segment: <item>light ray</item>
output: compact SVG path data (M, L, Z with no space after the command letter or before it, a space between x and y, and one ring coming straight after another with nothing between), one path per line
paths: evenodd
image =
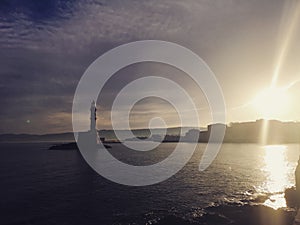
M295 31L296 25L298 24L300 12L300 3L299 1L293 12L289 12L292 16L290 20L289 26L288 26L286 34L281 48L275 65L274 73L272 79L271 87L276 87L277 83L281 70L283 64L287 54L291 40Z
M300 79L296 80L292 82L283 88L286 90L290 89L291 88L297 84L300 83Z
M262 145L266 145L268 141L268 135L269 121L267 120L263 120L263 122L261 130L261 138L260 142Z

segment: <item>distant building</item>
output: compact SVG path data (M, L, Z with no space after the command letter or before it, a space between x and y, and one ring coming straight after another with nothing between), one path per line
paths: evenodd
M199 142L199 138L200 138L201 131L197 129L190 129L185 135L183 138L183 141L188 142Z
M208 126L208 130L206 131L201 131L197 129L193 129L189 130L183 138L183 141L190 142L196 142L207 143L208 141L213 142L218 142L223 140L223 136L227 127L225 124L213 124ZM214 131L214 135L212 137L212 131Z
M208 126L208 141L213 142L223 142L223 141L227 127L227 125L226 124L216 123L218 124L213 124ZM214 132L213 134L212 136L212 132Z

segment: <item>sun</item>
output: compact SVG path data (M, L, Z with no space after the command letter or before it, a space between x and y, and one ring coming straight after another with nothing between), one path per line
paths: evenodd
M289 111L289 107L290 99L286 89L282 88L275 88L271 87L271 88L266 89L261 92L254 98L253 103L254 106L257 111L260 115L261 116L266 119L278 119L282 116Z

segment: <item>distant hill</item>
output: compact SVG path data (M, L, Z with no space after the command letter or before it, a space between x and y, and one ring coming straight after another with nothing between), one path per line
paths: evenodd
M268 120L270 121L262 120L258 120L256 121L250 122L236 123L232 123L227 127L224 142L233 143L260 143L265 142L262 144L277 144L296 143L300 143L300 122L283 122L275 120Z
M268 121L262 120L257 120L257 121L237 123L232 123L226 126L226 131L224 139L224 143L258 143L269 144L277 144L300 143L300 122L284 122L273 120ZM0 142L70 142L74 141L74 136L72 132L66 133L37 135L29 134L4 134L0 135ZM188 131L195 132L199 132L199 142L207 142L210 136L210 131L212 126L218 126L218 124L208 125L208 129L204 128L187 127L179 128L181 127L167 128L167 137L163 140L167 142L171 141L175 142L179 140L180 132L181 128L184 137ZM136 137L142 138L151 137L150 129L137 129L132 131L124 130L119 130L123 138L121 141L130 138L131 131ZM117 140L114 130L100 130L99 133L100 137L104 137L108 141ZM164 129L156 128L158 129L153 129L153 133L157 136L163 136L164 132ZM267 124L267 129L265 135L263 127ZM188 136L186 136L184 140L189 141ZM263 135L266 139L262 139Z
M38 134L0 134L0 142L71 142L75 140L74 135L71 131L66 133L50 134L36 135ZM98 131L100 136L105 138L107 140L115 140L117 139L113 130L100 130L102 131ZM180 129L182 129L183 133L185 133L189 130L193 128L191 127L185 127L181 128L179 127L176 127L172 128L168 128L167 130L167 134L170 135L180 135ZM150 135L150 130L148 129L135 129L137 130L132 130L132 132L135 136L140 137L149 137ZM121 130L117 131L119 132L126 138L130 137L130 131L126 130ZM152 130L157 134L163 134L164 129L157 128Z
M137 137L149 137L151 134L149 129L136 129L131 131L125 130L117 130L118 133L119 131L121 135L126 139L131 137L131 132ZM181 127L183 128L178 127L174 127L172 128L168 128L167 131L167 135L178 136L180 135L181 128L182 130L183 135L191 129L194 129L194 127ZM115 132L111 130L100 130L99 133L101 137L105 137L105 139L110 140L116 140ZM153 133L157 134L162 136L164 133L164 129L158 128L154 129L151 129ZM200 128L200 130L204 130L207 128Z
M54 141L65 142L74 141L74 136L72 132L67 132L69 133L50 134L39 135L31 134L0 134L0 142L50 142Z

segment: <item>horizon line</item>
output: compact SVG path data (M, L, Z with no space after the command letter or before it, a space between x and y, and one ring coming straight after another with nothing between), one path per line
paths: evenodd
M265 119L261 118L261 119L252 120L244 121L228 122L223 125L230 126L230 124L241 123L252 123L260 121L275 121L283 123L300 123L300 121L287 120L269 119ZM0 135L40 135L38 136L47 135L63 134L72 133L77 133L73 131L64 131L66 132L47 133L0 133ZM166 127L161 127L151 128L152 130L155 129L166 129L185 128L196 128L194 129L201 128L208 128L208 126L216 124L222 124L217 122L216 123L212 123L208 124L205 126L172 126L165 128ZM114 131L114 129L112 128L107 128L103 129L97 129L97 131ZM139 130L150 130L150 128L134 128L130 130L132 131ZM115 130L124 131L128 131L128 129L117 129ZM80 132L86 132L86 130L84 131L77 131Z

